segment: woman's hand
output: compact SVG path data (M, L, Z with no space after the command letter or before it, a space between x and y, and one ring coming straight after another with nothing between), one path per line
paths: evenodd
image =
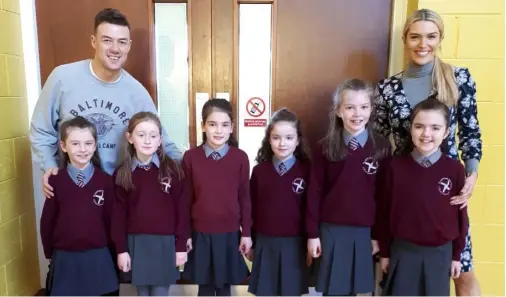
M474 189L477 179L478 176L476 172L474 172L468 176L465 181L465 183L460 193L460 195L452 197L449 202L453 205L461 205L460 209L462 209L466 207Z
M455 279L459 278L462 266L462 265L460 261L452 261L451 266L451 276L454 280Z

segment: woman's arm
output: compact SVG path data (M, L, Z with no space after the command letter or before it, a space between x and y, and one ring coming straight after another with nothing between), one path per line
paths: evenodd
M474 172L477 172L478 166L482 156L482 148L481 131L479 125L477 112L476 89L476 85L468 69L466 68L460 68L456 78L459 90L459 98L457 102L457 108L456 112L458 126L459 149L461 152L461 157L465 164L466 172L468 175Z
M374 97L374 106L375 112L374 123L373 127L374 131L381 135L387 139L388 139L391 132L391 127L388 116L389 114L389 108L380 91L380 86L378 85L375 90Z
M465 169L467 176L465 183L461 191L459 196L452 197L451 203L461 205L461 207L465 207L472 194L477 178L478 166L482 156L482 147L481 132L477 114L476 85L467 68L460 68L457 73L456 79L459 90L459 98L457 102L456 114L458 127L459 149L461 152L461 158L465 164Z

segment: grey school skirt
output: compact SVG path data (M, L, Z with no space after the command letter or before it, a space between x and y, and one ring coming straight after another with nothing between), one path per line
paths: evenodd
M221 288L225 285L235 285L239 284L249 276L249 271L242 254L239 252L240 234L239 230L234 232L213 234L209 233L192 232L192 241L193 249L188 255L188 260L184 267L183 278L199 285L213 285L217 288Z
M368 227L336 225L326 223L322 223L320 227L322 252L315 288L317 292L322 292L329 295L353 295L374 292L374 269L372 253L371 234L371 229Z
M111 255L110 250L106 247L81 251L73 251L55 250L52 257L50 268L48 275L49 279L47 283L49 287L48 290L51 296L96 296L106 294L118 290L119 284L116 270Z
M256 239L253 263L249 285L248 292L258 296L299 296L308 293L308 268L306 265L306 240L300 237L276 237L259 235Z
M176 256L175 247L175 237L171 235L133 234L128 234L128 247L131 260L131 281L133 285L138 286L152 285L153 286L169 286L176 283L179 276L179 272L175 260Z
M382 293L383 296L449 296L450 292L450 277L452 257L452 242L436 247L432 247L420 246L404 240L395 239L391 246L389 266L385 284Z

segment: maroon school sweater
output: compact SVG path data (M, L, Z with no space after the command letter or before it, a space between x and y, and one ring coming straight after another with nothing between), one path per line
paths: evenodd
M54 197L45 200L40 223L41 238L46 258L51 259L54 250L77 251L99 248L108 246L110 239L109 233L111 209L115 199L113 178L95 167L93 176L83 188L78 187L71 178L66 169L61 169L58 174L49 178L49 183L54 187Z
M273 162L269 160L256 165L253 169L250 184L250 189L252 205L252 212L253 224L252 228L254 235L258 234L283 237L300 236L305 234L304 222L307 184L309 173L309 166L297 160L291 168L281 177L274 167Z
M242 236L249 237L251 226L251 205L249 189L249 161L246 153L236 147L230 147L228 153L219 160L215 160L206 157L203 146L199 146L185 152L183 159L183 165L191 186L191 222L193 231L208 233L223 233L237 231L242 226Z
M380 256L386 258L390 257L390 244L394 238L406 240L422 246L439 246L452 241L453 247L453 260L459 261L461 252L464 248L468 225L467 208L460 210L460 206L450 205L450 198L459 194L465 182L465 169L460 162L443 155L440 159L427 169L414 160L412 156L394 157L389 166L380 172L381 185L378 189L378 232L380 248Z
M321 222L339 225L364 226L373 226L375 221L375 189L376 173L383 159L373 160L373 146L370 136L364 146L354 151L348 148L348 154L343 160L332 162L327 160L322 152L322 148L318 147L315 151L312 162L308 193L306 213L306 227L309 238L319 238L319 226ZM387 140L380 138L376 146L384 152L382 156L389 155L391 145Z
M113 240L118 254L128 251L127 242L127 234L145 234L168 235L175 235L177 252L182 252L186 251L186 243L189 233L189 213L188 194L186 182L184 178L180 180L177 176L171 177L162 177L160 182L158 178L159 171L158 167L152 164L148 171L137 167L132 173L132 181L135 187L133 190L127 191L120 186L116 186L116 199L113 212L112 233Z

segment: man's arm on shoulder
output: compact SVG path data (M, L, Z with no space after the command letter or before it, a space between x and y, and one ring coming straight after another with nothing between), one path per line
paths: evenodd
M61 83L61 77L60 72L57 67L49 76L43 87L33 113L30 126L30 137L32 153L36 161L40 163L41 168L44 172L50 168L57 168L56 156L58 151L58 134L59 108L61 92L60 93Z

